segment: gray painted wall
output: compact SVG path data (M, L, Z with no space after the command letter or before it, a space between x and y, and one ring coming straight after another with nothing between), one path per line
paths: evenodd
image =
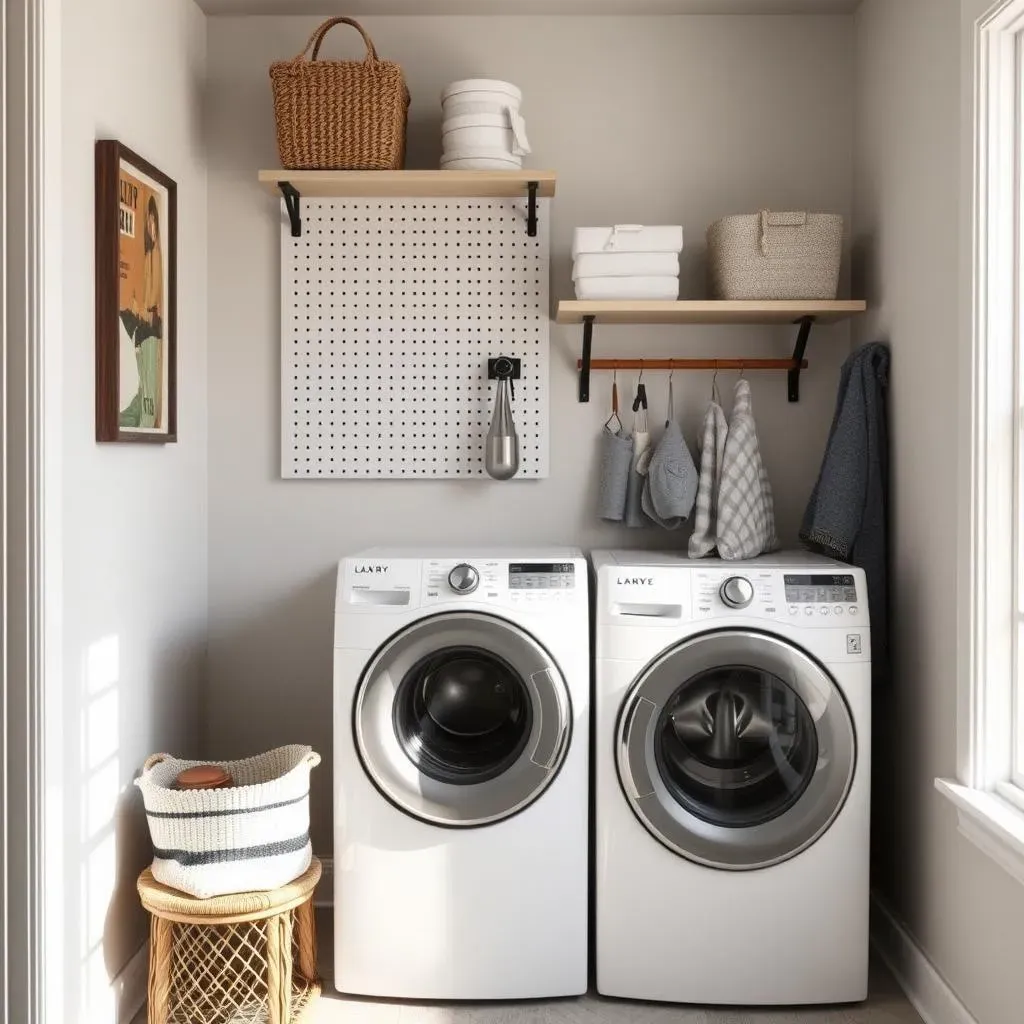
M47 901L63 918L65 1008L61 1020L93 1024L115 1020L117 994L108 985L145 940L148 922L138 903L134 880L152 856L141 801L132 781L148 754L163 750L195 755L198 745L198 693L204 673L207 623L207 433L206 429L207 243L206 168L202 108L206 45L206 19L192 1L167 3L150 0L95 0L62 5L63 333L50 341L61 346L63 382L63 450L46 455L61 460L63 682L59 693L48 694L47 714L61 716L62 743L51 753L63 766L61 781L49 780L48 809L63 818L63 875L48 880ZM179 209L179 443L169 445L96 445L94 438L94 143L97 138L117 138L177 181Z
M331 663L333 575L340 556L372 544L573 542L582 546L682 546L686 537L599 526L593 514L598 431L608 414L611 378L597 376L589 406L575 401L579 329L552 326L551 479L541 482L283 482L279 477L279 222L278 208L255 184L256 170L277 164L267 68L272 60L298 53L316 22L310 18L216 18L209 21L209 88L206 112L210 168L210 677L205 709L205 750L210 757L249 753L290 740L310 741L326 758L313 780L314 845L330 852ZM718 216L761 209L808 208L850 214L852 194L853 21L844 17L458 18L365 18L380 54L403 63L410 86L409 167L435 167L439 152L439 90L451 80L483 72L521 85L535 165L559 170L552 239L554 297L571 297L569 242L574 225L684 222L687 237L682 296L704 296L703 231ZM750 374L765 459L774 485L782 537L793 543L830 423L839 365L849 349L849 329L842 326L814 333L800 405L786 403L784 375ZM596 354L789 355L793 339L789 328L617 328L597 332ZM685 428L693 439L709 394L711 374L676 375ZM333 55L358 53L358 38L336 28L324 51ZM655 410L665 401L665 376L647 375ZM730 401L735 374L719 378Z
M895 668L892 693L878 695L876 756L874 884L980 1024L1017 1024L1024 998L1019 952L1024 921L1024 887L956 832L955 809L934 790L934 778L956 775L957 647L957 482L966 478L957 468L961 352L963 344L961 296L969 267L970 238L960 214L970 195L970 180L962 171L961 150L971 124L960 117L962 88L970 82L969 32L962 28L960 0L866 0L857 16L856 275L873 311L855 326L855 341L888 340L892 347L892 613ZM982 12L988 0L966 0L963 13Z

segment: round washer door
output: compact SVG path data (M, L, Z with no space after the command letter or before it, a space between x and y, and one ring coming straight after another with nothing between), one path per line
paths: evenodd
M480 613L449 613L421 619L387 641L365 669L356 692L353 722L356 746L366 772L381 793L402 811L426 822L451 827L485 826L511 816L535 800L556 776L568 749L571 727L571 701L565 682L553 659L533 637L507 620Z
M637 818L651 834L673 852L708 867L737 871L775 865L800 853L826 831L840 811L852 782L857 757L854 725L844 697L824 668L799 648L777 637L752 631L717 631L694 637L665 652L645 669L626 696L617 727L616 758L622 788Z

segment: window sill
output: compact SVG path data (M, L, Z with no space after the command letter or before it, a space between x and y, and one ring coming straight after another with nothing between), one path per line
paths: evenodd
M946 779L936 779L936 788L956 806L958 814L958 831L976 846L991 857L1020 882L1024 883L1024 812L1008 800L989 792L970 788Z

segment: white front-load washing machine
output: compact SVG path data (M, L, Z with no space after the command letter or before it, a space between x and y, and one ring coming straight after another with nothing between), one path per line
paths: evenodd
M867 996L869 880L870 650L866 585L863 571L801 552L731 563L635 552L602 552L592 556L597 581L595 694L596 972L598 990L605 995L687 1003L765 1005L860 1001Z
M590 644L587 564L578 550L415 552L373 550L341 561L337 582L334 667L335 984L343 992L381 997L458 1000L514 999L577 995L586 991L588 976L588 765L590 697Z

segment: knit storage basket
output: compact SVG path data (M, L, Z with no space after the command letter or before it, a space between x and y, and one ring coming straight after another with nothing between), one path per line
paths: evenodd
M229 762L183 761L161 753L147 759L141 776L134 781L142 793L154 849L153 874L158 882L199 898L279 888L306 872L312 855L309 833L309 794L310 772L321 760L308 746L288 745L248 759ZM182 770L212 762L229 772L235 785L221 789L176 790L175 781Z
M842 251L843 221L842 216L801 212L779 213L765 211L759 214L727 217L712 224L707 234L711 293L713 298L729 300L767 300L834 299L837 295Z
M355 20L337 16L322 23L301 53L291 60L274 62L270 67L279 153L283 167L292 169L399 170L404 164L407 114L410 99L401 67L396 63L380 59L369 36ZM323 39L332 26L342 23L355 27L363 37L367 51L363 61L329 61L317 59ZM312 46L311 59L305 58Z

